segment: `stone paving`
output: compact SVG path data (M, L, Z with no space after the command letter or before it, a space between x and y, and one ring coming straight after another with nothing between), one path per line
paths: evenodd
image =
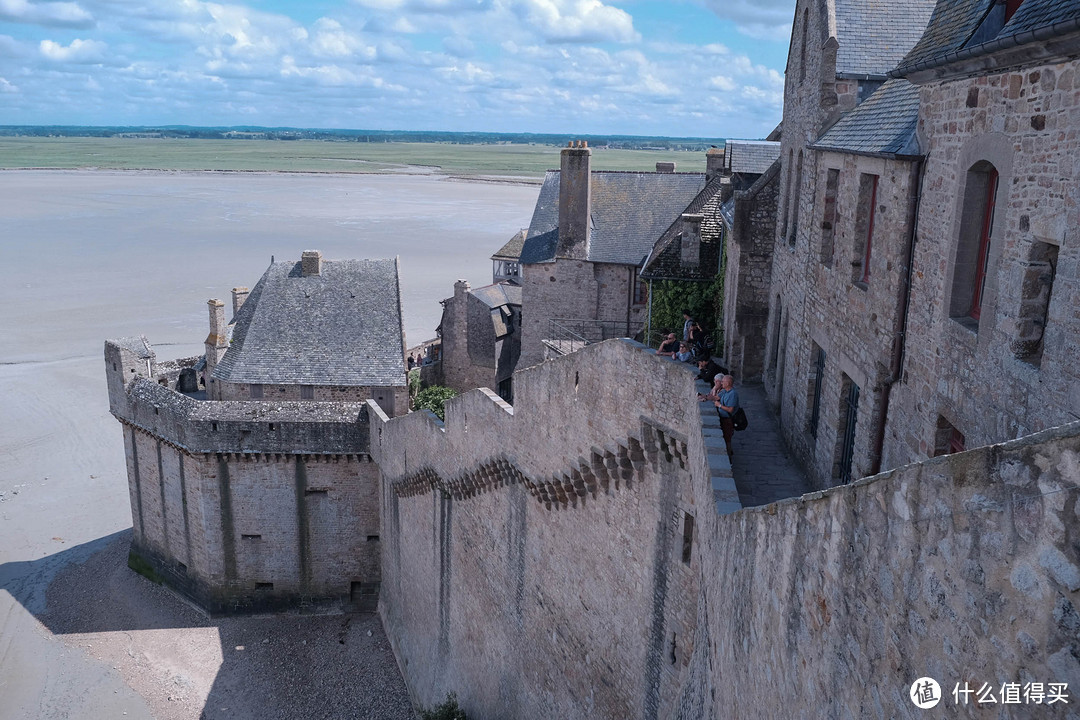
M748 416L748 429L735 433L733 441L734 455L732 469L740 500L744 507L764 505L786 498L800 496L812 490L803 469L792 456L783 441L775 414L767 400L762 384L737 386L741 405Z

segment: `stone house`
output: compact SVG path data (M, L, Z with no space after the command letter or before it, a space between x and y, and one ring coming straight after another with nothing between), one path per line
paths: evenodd
M1078 122L1072 85L1075 6L1029 0L1018 7L982 2L939 3L922 37L866 100L837 120L815 105L821 99L816 90L801 90L802 69L789 65L784 142L794 133L811 141L786 151L788 185L783 189L776 241L765 384L780 413L785 437L820 486L829 486L937 454L1001 441L1075 419L1080 390L1068 359L1077 357L1077 321L1068 311L1076 269L1066 241L1076 184L1069 134ZM799 18L813 27L813 5L798 11L793 39L800 37ZM881 63L893 57L894 43L881 56ZM811 79L815 65L806 57Z
M507 403L513 400L512 375L520 355L522 290L518 284L504 281L473 289L465 279L455 282L455 296L442 301L443 311L439 331L441 338L441 360L435 381L462 392L479 387L493 388Z
M674 173L674 163L659 163L657 173L591 171L591 150L579 141L562 150L559 170L547 171L521 252L522 286L522 316L521 365L530 366L559 353L563 341L578 348L581 342L633 335L643 330L647 312L648 288L639 278L639 268L659 238L677 221L706 184L704 173Z
M210 333L206 342L206 383L210 400L276 400L361 401L374 398L389 416L407 413L408 407L397 260L323 260L319 251L305 251L301 261L273 262L248 295L245 288L234 289L234 319L230 332L226 330L223 303L210 300Z

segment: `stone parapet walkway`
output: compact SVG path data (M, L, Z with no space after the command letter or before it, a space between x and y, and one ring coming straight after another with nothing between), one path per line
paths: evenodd
M737 386L741 404L748 417L748 429L736 433L733 442L734 455L732 470L741 503L744 507L765 505L783 499L800 496L812 490L801 466L792 456L782 438L776 416L767 399L762 384Z

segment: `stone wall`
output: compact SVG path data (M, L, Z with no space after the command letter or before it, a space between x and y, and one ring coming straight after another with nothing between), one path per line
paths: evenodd
M734 208L734 227L725 227L725 243L724 358L730 371L740 383L760 380L764 367L769 300L779 184L779 166L774 166L746 191L737 193Z
M380 540L377 471L369 455L368 406L354 403L197 401L156 383L156 362L115 343L105 344L111 412L123 424L133 522L133 567L149 570L212 613L263 610L287 607L348 604L373 610L380 576Z
M383 580L380 613L413 697L428 707L454 691L470 717L668 717L690 655L697 600L698 557L691 529L684 562L684 534L691 516L715 512L712 502L693 504L689 477L708 477L692 370L658 358L631 341L609 341L515 374L515 406L508 406L487 389L467 393L447 403L445 426L425 412L387 421L372 407L372 452L382 472Z
M936 428L950 426L962 433L969 447L1005 440L1077 419L1080 406L1080 270L1080 248L1075 241L1075 229L1080 227L1080 186L1077 182L1080 141L1080 62L1032 66L1023 71L929 83L921 88L920 141L929 150L915 261L914 294L904 382L896 391L897 409L891 413L886 463L897 464L934 454ZM949 317L968 169L978 162L991 162L1000 174L982 314L977 324ZM1029 290L1040 285L1050 290L1038 362L1016 352L1025 332L1025 306ZM1057 265L1032 274L1038 248L1053 250Z
M1003 683L1059 682L1080 688L1077 642L1080 557L1073 541L1076 525L1075 505L1080 478L1080 422L1015 441L927 461L804 498L701 520L701 590L693 658L676 717L812 717L915 718L924 716L907 697L912 682L923 675L937 679L946 697L936 711L943 717L999 716L997 708L956 707L951 694L956 683L990 684L998 697ZM1074 696L1068 705L1016 708L1013 717L1073 717Z
M459 279L454 286L454 296L445 300L441 324L442 351L441 366L444 384L460 392L479 387L493 387L495 383L495 351L490 312L480 300L471 295L469 283ZM479 339L485 329L490 343ZM478 305L485 309L482 313Z

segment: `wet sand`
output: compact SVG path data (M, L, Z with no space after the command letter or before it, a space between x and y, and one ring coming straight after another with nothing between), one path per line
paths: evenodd
M290 618L290 625L252 619L211 623L123 566L125 534L131 522L120 426L108 413L101 347L105 338L145 333L162 359L198 354L207 331L206 299L215 296L227 302L233 285L254 285L271 258L298 258L303 249L320 249L327 258L400 256L406 332L410 346L433 336L441 309L437 301L452 294L453 280L466 277L475 286L490 282L490 255L528 221L537 187L456 182L429 176L311 175L57 171L0 171L0 246L8 271L0 289L0 606L0 718L188 718L209 717L290 717L297 707L278 685L310 685L337 666L340 676L321 678L349 717L394 717L390 709L372 704L382 697L401 699L400 675L387 671L385 640L377 623L355 620L342 631L343 618ZM313 666L304 639L327 652L345 650L352 661ZM336 717L331 696L299 695L316 717ZM256 637L256 653L234 650Z

